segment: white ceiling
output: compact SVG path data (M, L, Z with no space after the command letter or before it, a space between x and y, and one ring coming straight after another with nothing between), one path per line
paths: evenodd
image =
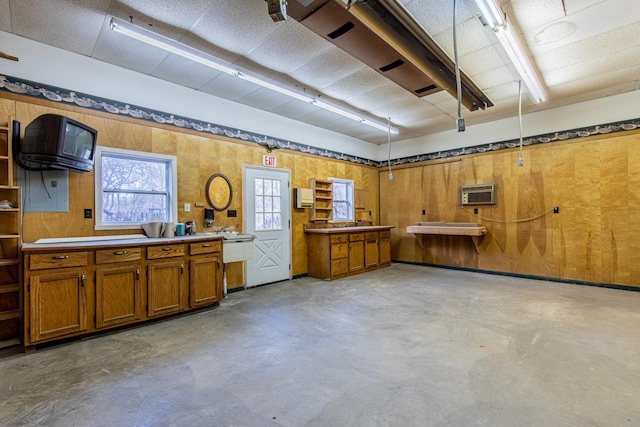
M0 0L0 30L4 31L251 106L377 144L387 143L386 133L205 67L110 31L109 20L113 16L150 28L154 31L248 69L270 77L282 85L294 87L361 111L364 115L385 122L388 116L401 133L392 140L397 141L456 128L457 100L444 91L418 98L293 20L275 23L269 18L265 0L9 0ZM503 10L519 33L522 44L526 45L546 87L547 101L535 106L527 96L523 97L523 113L561 106L636 90L640 87L640 0L501 0ZM484 111L463 111L467 126L518 115L518 75L493 33L481 24L474 0L458 0L458 52L461 68L487 95L495 105ZM453 58L453 0L398 0L449 55ZM20 57L20 53L2 46L4 52Z

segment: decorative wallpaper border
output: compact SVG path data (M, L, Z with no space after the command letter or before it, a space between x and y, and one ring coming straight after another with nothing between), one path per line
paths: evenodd
M106 112L114 115L127 116L134 118L196 131L211 135L218 135L273 148L284 148L294 151L328 158L341 160L357 164L382 168L388 166L388 160L377 161L290 141L216 124L193 119L143 107L40 83L0 74L0 91L47 99L64 104L74 104L79 107ZM640 118L625 121L574 129L530 137L523 139L523 146L535 145L586 137L594 135L620 132L640 128ZM453 158L471 154L515 148L519 146L519 139L510 140L411 156L391 160L391 166L395 166L438 159Z

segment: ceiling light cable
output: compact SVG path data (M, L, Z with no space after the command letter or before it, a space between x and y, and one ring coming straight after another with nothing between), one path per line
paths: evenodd
M522 120L522 81L520 80L518 85L519 89L519 114L518 112L519 118L519 153L518 166L521 167L524 165L523 151Z
M457 23L456 0L453 0L453 34L454 56L455 69L457 89L457 102L458 100L457 112L456 127L458 132L465 132L465 126L464 119L461 114L462 93L460 72L459 65L457 47L457 34L456 27Z
M387 131L388 139L388 167L389 171L388 178L390 181L393 180L393 174L391 170L390 158L391 144L391 120L389 116L388 119L388 133Z

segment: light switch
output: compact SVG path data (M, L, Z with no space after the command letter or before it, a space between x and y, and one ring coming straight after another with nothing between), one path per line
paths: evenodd
M189 203L184 203L184 207L183 210L185 213L189 213L191 209L191 204Z

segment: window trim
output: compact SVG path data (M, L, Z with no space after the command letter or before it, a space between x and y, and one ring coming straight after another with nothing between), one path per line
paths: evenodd
M141 223L133 224L104 224L102 212L102 157L103 153L120 155L133 158L168 161L170 177L169 196L170 215L169 222L177 222L178 214L178 209L177 158L177 156L116 148L97 146L95 154L94 170L95 206L95 219L94 230L116 230L141 229Z
M332 183L339 182L347 184L347 188L350 193L350 202L348 199L346 203L350 203L350 218L344 219L336 219L334 215L332 215L333 219L328 222L344 222L355 221L355 184L354 180L343 178L338 178L330 177L327 179L334 182ZM335 197L333 201L335 204Z

